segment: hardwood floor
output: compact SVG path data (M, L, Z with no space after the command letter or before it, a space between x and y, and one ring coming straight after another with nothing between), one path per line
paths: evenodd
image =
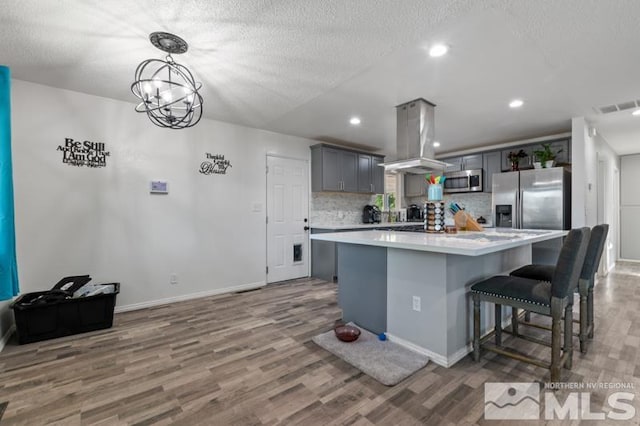
M432 363L395 387L385 387L309 341L312 336L328 330L340 316L334 284L312 279L305 279L269 286L258 291L205 298L116 315L113 329L21 346L11 342L0 355L0 407L4 407L1 424L199 424L222 425L305 424L403 425L424 424L509 424L483 420L485 381L524 382L549 380L547 370L488 353L477 364L468 357L448 370ZM595 338L587 355L575 354L573 371L563 370L563 380L570 382L610 382L633 383L636 396L640 387L640 265L619 264L614 272L600 282L595 291L596 309ZM518 340L518 349L531 355L550 357L548 348ZM598 389L591 396L592 411L601 411L611 390ZM632 401L638 413L633 424L640 420L640 395ZM568 391L557 391L555 396L563 402ZM506 345L513 344L513 339L504 336ZM626 424L618 420L609 424Z

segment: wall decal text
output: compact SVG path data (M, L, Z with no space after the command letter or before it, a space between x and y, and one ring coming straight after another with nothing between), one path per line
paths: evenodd
M201 163L199 172L205 175L218 174L226 174L227 169L232 166L229 159L225 159L225 155L218 154L214 154L206 153L206 161Z
M76 141L71 138L65 138L65 144L58 146L57 151L63 151L63 156L62 161L66 164L74 166L101 167L106 167L106 157L110 156L110 152L105 151L105 144L100 142L82 141L84 142Z

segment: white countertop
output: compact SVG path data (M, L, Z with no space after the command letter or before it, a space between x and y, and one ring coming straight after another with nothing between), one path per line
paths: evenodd
M350 229L360 229L381 228L416 225L420 225L423 224L423 221L418 221L416 222L399 222L387 223L365 224L352 224L330 225L311 225L310 228L315 229L337 230Z
M368 230L336 233L313 234L309 237L313 240L326 241L413 250L473 256L477 256L500 251L529 244L562 237L566 235L569 231L553 230L529 230L497 229L493 228L478 232L459 232L455 234L434 234L419 232L407 232Z

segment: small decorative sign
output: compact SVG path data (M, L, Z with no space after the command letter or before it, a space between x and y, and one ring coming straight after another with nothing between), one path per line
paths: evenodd
M58 146L57 151L63 151L63 163L74 166L101 167L106 167L106 157L110 156L110 152L105 151L105 144L100 142L83 141L85 142L75 141L71 138L65 138L65 144Z
M199 172L205 175L218 174L226 174L227 168L232 167L230 160L226 159L224 155L219 154L215 154L205 153L207 160L201 163Z

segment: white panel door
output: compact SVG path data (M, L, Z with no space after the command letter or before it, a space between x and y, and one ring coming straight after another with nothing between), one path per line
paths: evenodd
M308 276L309 248L308 225L308 162L303 160L289 159L267 155L267 283L276 282Z

